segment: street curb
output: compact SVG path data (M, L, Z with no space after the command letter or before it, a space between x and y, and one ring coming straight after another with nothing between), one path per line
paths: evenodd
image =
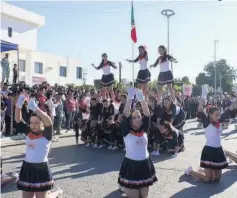
M25 140L12 140L12 142L7 142L5 143L1 142L1 148L10 147L16 146L23 145L25 144ZM64 138L73 137L76 135L72 134L67 134L69 135L62 135L58 137L60 138Z

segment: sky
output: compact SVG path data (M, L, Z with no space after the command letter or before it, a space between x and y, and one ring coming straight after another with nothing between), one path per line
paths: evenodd
M237 1L224 1L220 2L216 0L206 1L192 1L134 1L134 11L138 42L134 46L134 56L137 57L139 45L145 45L149 56L149 65L154 63L158 56L157 49L159 45L163 45L167 46L167 19L160 14L163 9L171 9L176 13L170 20L170 53L179 61L174 66L174 77L179 78L183 76L188 76L193 83L198 73L203 71L203 66L214 59L214 40L218 40L217 49L217 59L226 59L229 65L237 68L237 27L236 23L237 15ZM102 76L102 71L96 71L90 64L99 65L102 53L107 53L110 60L116 63L121 61L123 66L122 71L122 78L132 80L132 65L126 62L125 59L132 59L132 42L130 37L131 25L131 1L42 1L6 1L9 3L47 17L45 26L41 27L38 32L38 45L37 50L74 59L79 59L83 68L87 70L87 84L92 84L94 79L98 79ZM151 69L152 80L157 79L159 72L159 67ZM135 79L139 68L139 64L135 64ZM118 79L118 70L113 70L116 79Z

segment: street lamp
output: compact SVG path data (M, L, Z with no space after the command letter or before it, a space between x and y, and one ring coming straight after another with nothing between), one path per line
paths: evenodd
M167 17L167 54L169 54L169 46L170 48L169 43L169 38L170 40L169 36L170 38L169 31L169 18L175 15L175 12L174 11L169 9L164 9L166 10L162 10L161 13L162 15ZM173 72L173 65L171 64L172 74Z
M215 95L216 97L217 87L217 74L216 61L217 57L216 59L216 50L217 44L219 41L218 40L214 40L214 74L215 72L214 83Z

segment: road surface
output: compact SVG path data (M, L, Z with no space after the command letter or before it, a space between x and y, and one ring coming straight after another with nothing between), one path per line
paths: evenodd
M112 151L104 149L95 149L86 147L82 144L76 145L73 137L60 138L60 141L53 143L50 155L50 162L56 185L65 191L61 197L66 198L113 198L126 197L117 189L117 178L119 169L124 156L124 151ZM237 198L237 166L234 165L224 170L223 176L221 182L216 184L203 184L195 181L191 178L183 175L184 170L190 165L198 169L201 150L205 142L205 138L203 133L203 129L196 129L197 123L191 119L185 126L185 151L181 153L175 158L170 159L167 155L163 154L152 158L157 172L158 182L150 188L149 198ZM15 171L19 171L24 155L25 145L15 146L2 148L3 168L4 172ZM235 152L237 149L237 133L234 129L234 124L231 124L228 130L225 130L222 136L222 144L224 148ZM16 189L15 184L11 184L2 188L2 198L21 198L21 193Z

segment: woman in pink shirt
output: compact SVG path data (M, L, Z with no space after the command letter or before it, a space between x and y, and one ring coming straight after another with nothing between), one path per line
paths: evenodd
M73 124L73 120L76 110L76 101L73 97L73 95L70 91L68 94L68 96L65 102L66 114L66 126L67 130L70 130Z

